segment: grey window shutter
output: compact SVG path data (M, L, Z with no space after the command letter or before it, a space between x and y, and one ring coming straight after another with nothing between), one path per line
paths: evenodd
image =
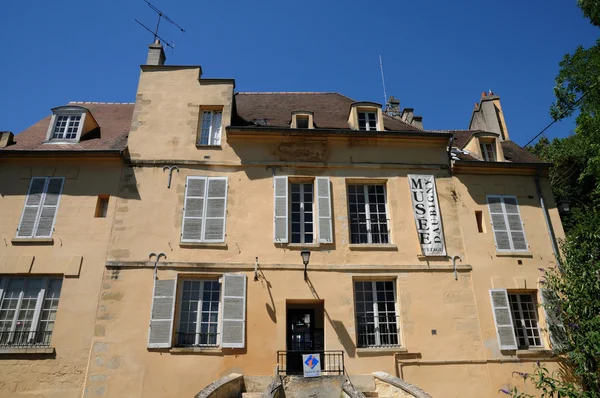
M212 177L207 179L206 211L205 216L204 242L224 242L225 238L226 213L227 193L227 177Z
M331 198L330 181L329 177L316 177L317 205L318 220L319 224L318 226L319 236L319 243L333 243L332 220L332 210L331 212L332 203Z
M507 291L504 289L490 289L490 296L499 345L501 350L515 350L518 348L515 334L513 321Z
M288 176L276 176L274 179L274 242L279 243L288 243Z
M553 348L560 351L566 349L568 346L568 340L565 328L559 313L559 299L556 293L549 289L540 289L540 294L550 338Z
M206 177L194 177L188 176L186 183L186 192L184 202L183 217L181 237L181 242L202 242L203 229L205 198Z
M177 280L154 280L153 298L148 338L148 348L167 348L171 347L176 288Z
M516 197L505 196L503 198L505 210L512 243L513 250L520 251L527 250L527 243L525 237L524 229L519 210L518 202Z
M243 348L245 344L246 302L246 275L242 274L224 274L223 279L223 307L221 331L222 333L221 346L224 348Z
M491 221L497 250L511 251L511 245L508 228L503 208L502 197L498 196L488 196L488 203Z
M64 181L62 177L57 178L53 177L54 178L48 178L48 181L44 195L43 200L38 219L36 231L34 237L51 237L52 235Z
M23 211L17 232L17 237L21 237L25 238L34 236L35 227L43 198L43 195L47 181L47 177L33 177L31 180Z

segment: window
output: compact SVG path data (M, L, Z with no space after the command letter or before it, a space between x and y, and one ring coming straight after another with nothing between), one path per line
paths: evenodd
M221 133L222 111L203 111L202 115L201 126L201 132L200 136L199 145L206 145L217 146L221 144Z
M23 211L17 232L17 238L49 238L52 234L57 211L64 182L64 178L60 177L34 177L31 180Z
M387 215L386 194L384 185L348 185L348 193L350 228L350 236L352 244L385 244L389 243L388 219Z
M226 205L227 199L227 177L204 177L188 176L186 184L186 192L184 201L183 220L181 239L182 242L224 242L225 238Z
M481 151L483 159L486 161L496 161L495 147L494 143L481 143L480 146Z
M290 209L291 223L291 243L301 243L312 244L314 240L313 196L313 183L290 183L291 197L291 205Z
M306 129L309 128L309 118L306 116L298 116L300 115L296 116L296 128L302 128Z
M221 286L218 280L184 280L182 284L178 328L176 335L176 346L217 346L219 343L219 330L220 296Z
M540 332L538 325L536 299L532 293L509 293L509 299L512 315L514 328L519 348L542 347Z
M55 120L54 127L52 132L51 139L62 140L76 140L78 136L79 131L81 127L82 114L77 115L56 115Z
M98 198L96 207L95 216L97 218L106 218L108 209L109 200L109 196L107 195L100 195Z
M480 233L484 233L485 231L485 229L483 221L483 212L481 211L476 210L475 212L475 216L477 225L478 232Z
M487 198L497 251L527 251L528 247L520 214L518 202L516 196L489 195Z
M354 285L355 291L355 298L357 325L357 347L397 346L400 344L399 337L398 318L396 308L396 302L395 285L394 281L355 281Z
M62 278L44 278L0 277L0 346L29 346L34 345L49 346L54 326L62 282Z
M375 112L362 112L358 111L358 122L359 130L372 131L377 130L377 117Z

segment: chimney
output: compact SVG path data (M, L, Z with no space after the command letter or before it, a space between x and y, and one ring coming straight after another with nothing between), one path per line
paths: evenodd
M146 65L164 65L166 58L163 47L160 42L160 40L156 40L153 44L149 45L149 49L148 54Z
M10 145L14 144L14 135L12 132L8 131L0 131L0 148L4 148Z
M413 119L414 113L414 108L406 108L402 111L401 120L409 124L411 124Z
M423 128L422 116L414 116L412 120L411 125L420 129L424 129Z
M508 134L507 127L499 97L491 89L486 93L485 91L481 93L480 102L475 104L469 125L469 130L480 130L499 134L501 140L508 140L510 139Z

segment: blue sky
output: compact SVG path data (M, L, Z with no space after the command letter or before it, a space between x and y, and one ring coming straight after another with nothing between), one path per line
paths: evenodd
M583 18L575 0L557 0L449 1L445 0L369 2L359 1L306 0L302 2L234 0L223 2L152 0L154 4L186 29L185 34L163 20L159 34L175 43L175 51L167 50L167 64L202 64L205 77L235 78L237 91L336 91L358 100L384 102L378 56L383 56L387 93L401 99L401 107L410 107L423 117L425 129L467 129L473 105L483 91L493 90L501 99L511 139L523 145L550 121L548 109L553 100L554 79L562 56L580 45L591 46L598 37L598 30ZM134 102L140 64L144 63L152 36L135 22L134 17L154 28L156 16L143 0L76 1L32 1L3 2L0 15L0 36L3 40L0 59L0 130L20 131L50 113L50 108L72 101ZM562 137L573 131L573 119L555 124L546 134L550 137Z

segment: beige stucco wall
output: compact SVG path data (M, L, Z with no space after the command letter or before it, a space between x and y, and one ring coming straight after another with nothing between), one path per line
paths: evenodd
M116 200L111 195L107 218L94 218L98 194L117 195L121 169L120 159L106 160L24 159L19 160L3 158L0 162L0 234L4 242L0 246L0 274L7 276L20 274L29 276L44 275L64 276L51 345L55 350L55 355L11 354L0 354L0 397L36 396L43 397L80 397L84 383L92 338L95 332L96 309ZM66 177L57 214L52 244L15 244L10 242L15 236L32 175Z

